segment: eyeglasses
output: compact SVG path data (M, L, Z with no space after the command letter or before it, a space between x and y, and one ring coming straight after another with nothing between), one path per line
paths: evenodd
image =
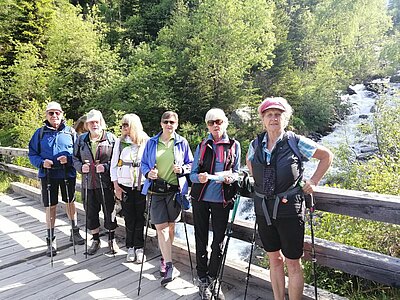
M208 126L213 126L214 124L221 125L222 125L224 121L220 119L216 119L218 120L208 120L207 123Z
M128 128L129 126L129 124L127 123L123 123L120 127L120 129L124 128Z
M176 122L171 120L166 120L162 121L162 123L167 125L168 124L174 125Z
M62 113L59 111L48 111L47 113L51 116L55 115L58 116Z

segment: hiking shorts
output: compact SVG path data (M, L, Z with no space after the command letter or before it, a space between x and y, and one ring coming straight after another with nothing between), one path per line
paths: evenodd
M61 190L62 202L71 202L75 201L75 190L76 178L71 178L67 179L68 193L68 198L67 200L66 184L64 179L50 178L50 198L51 206L58 205L58 199L59 189ZM47 177L41 178L41 189L42 201L45 207L49 207L48 188L47 183Z
M169 192L171 193L159 194L148 194L149 201L151 201L150 214L151 223L156 225L166 223L178 222L180 218L181 208L179 204L175 199L175 192Z
M304 233L305 226L303 217L299 217L271 219L273 225L268 225L263 215L260 214L255 216L258 226L258 232L264 248L268 252L273 252L281 250L285 257L291 259L300 259L303 255Z

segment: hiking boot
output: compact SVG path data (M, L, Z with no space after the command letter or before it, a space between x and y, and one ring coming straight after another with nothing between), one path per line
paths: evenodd
M93 240L92 244L88 250L87 249L87 254L89 255L93 255L97 252L100 247L100 240Z
M107 254L112 254L112 255L116 254L119 249L118 245L116 244L115 239L111 239L113 240L108 240L108 250Z
M166 265L166 269L164 277L161 281L161 285L164 286L175 279L177 277L181 274L180 273L173 265L172 262L167 262Z
M146 261L146 255L145 257L143 248L140 248L135 250L136 256L136 263L141 264L141 263Z
M215 295L217 296L213 298L215 299L222 300L225 300L225 297L222 291L222 287L221 283L218 279L214 279L210 278L211 282L210 287L211 292L214 296Z
M128 248L126 259L127 262L135 262L136 260L136 255L135 250L132 246L132 248Z
M164 259L163 258L162 256L160 259L160 269L159 267L160 272L160 276L163 277L165 276L166 270L166 264Z
M208 276L201 278L199 278L199 286L198 284L199 289L199 293L202 300L211 300L212 298L212 294L210 288L210 282Z
M50 240L47 236L46 239L47 246L46 255L49 257L58 255L57 254L56 237L54 236L52 240L52 243L50 243Z
M69 239L71 243L73 240L74 238L74 243L78 245L83 245L85 243L85 239L81 236L79 231L79 227L75 227L69 231L72 231Z

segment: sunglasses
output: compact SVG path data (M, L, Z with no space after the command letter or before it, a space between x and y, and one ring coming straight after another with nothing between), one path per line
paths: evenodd
M120 127L120 129L129 127L129 124L127 123L123 123Z
M166 120L162 121L162 123L167 125L168 124L174 125L176 122L171 120Z
M55 115L58 116L62 113L59 111L48 111L50 112L46 112L51 116Z
M214 124L218 125L222 125L223 124L223 120L219 119L215 120L211 120L207 121L207 125L209 126L213 126Z

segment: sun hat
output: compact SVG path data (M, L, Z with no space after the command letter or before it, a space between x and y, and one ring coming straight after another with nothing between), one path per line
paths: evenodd
M87 114L87 117L86 122L90 122L95 120L100 121L103 119L102 114L100 111L94 109L90 110Z
M60 104L56 102L53 101L48 103L46 108L46 112L50 110L57 110L61 112L62 112L62 110Z

